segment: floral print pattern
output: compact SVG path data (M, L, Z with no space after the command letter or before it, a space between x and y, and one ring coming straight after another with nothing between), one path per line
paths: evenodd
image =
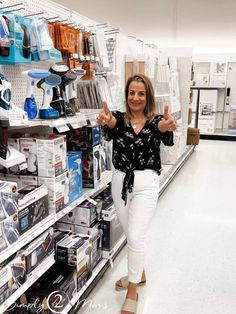
M125 113L118 111L112 113L117 121L116 125L112 130L106 126L103 127L105 138L107 140L113 140L113 164L115 168L126 173L128 175L124 182L122 198L125 200L127 196L127 190L132 192L133 179L129 179L134 177L133 170L154 169L159 175L161 170L160 149L161 140L165 146L174 146L173 137L173 132L168 132L162 133L155 127L163 117L163 115L156 115L152 121L147 121L138 134L135 133L131 124L126 125L124 119Z

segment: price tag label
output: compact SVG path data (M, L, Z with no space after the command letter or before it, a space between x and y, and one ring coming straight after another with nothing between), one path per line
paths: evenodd
M80 124L78 123L72 123L70 124L73 129L76 129L80 127Z
M84 61L85 59L83 55L79 55L81 56L79 57L81 61Z
M25 162L21 164L19 164L19 170L21 171L25 169L27 169L27 163Z
M70 130L68 126L66 124L65 126L57 127L56 128L59 133L62 133Z
M13 110L11 111L9 111L9 116L8 114L9 120L9 125L12 126L18 126L27 125L28 119L26 115L24 113Z
M94 61L95 59L94 55L91 55L90 59L91 57L91 61Z
M90 56L86 56L86 61L90 61Z

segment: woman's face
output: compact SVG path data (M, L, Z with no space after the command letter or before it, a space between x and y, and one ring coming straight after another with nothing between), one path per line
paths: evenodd
M146 89L144 83L134 81L130 83L129 88L127 102L131 112L135 113L139 112L143 112L146 105Z

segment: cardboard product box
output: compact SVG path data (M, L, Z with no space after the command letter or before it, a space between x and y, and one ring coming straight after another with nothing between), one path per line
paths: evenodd
M36 139L37 148L38 166L38 175L41 177L46 177L50 178L55 177L63 173L67 170L67 157L66 153L67 149L66 144L66 136L61 136L53 135L53 137Z
M72 152L68 152L67 155L67 159L69 178L69 201L70 203L81 197L83 193L82 186L82 153L79 151L76 151Z
M20 186L22 187L29 186L33 186L37 187L38 185L38 178L37 176L21 175L19 176L20 182Z
M87 235L72 234L57 243L56 248L56 258L58 262L61 262L71 266L75 266L77 274L78 279L86 270L89 278L92 270L91 265L91 254L92 248L91 237Z
M19 230L21 236L23 234L30 229L49 215L48 202L48 190L46 186L34 187L36 186L28 186L19 190L19 198L18 203L19 209L18 214Z
M45 177L38 177L38 184L47 186L48 190L48 201L49 211L55 213L61 211L65 206L69 204L69 176L68 172L65 172L60 175L56 177L49 178Z
M27 38L27 33L30 34L31 28L32 19L23 16L17 15L13 13L8 11L4 15L7 26L9 32L9 36L5 36L4 42L1 46L0 63L3 64L11 64L24 63L28 63L32 61L31 54L31 46L29 41Z
M102 237L102 249L107 251L111 250L120 239L121 238L123 234L123 230L118 220L117 214L115 209L114 206L111 207L105 210L102 210L102 213L101 228L103 232Z
M97 202L102 202L102 205L101 210L105 210L113 205L113 200L111 192L111 185L109 184L107 188L94 197L94 200Z
M19 230L18 216L18 212L7 218L0 222L0 252L4 251L5 249L9 247L15 242L19 239L20 235Z
M92 268L93 270L100 261L101 261L102 257L102 236L103 232L101 228L100 222L95 222L89 227L74 225L74 229L75 233L90 235L92 240L92 245L91 260Z
M97 210L98 206L96 206L96 203L88 200L86 200L77 207L67 214L60 219L60 222L72 223L73 224L87 226L89 227L96 219L97 217Z
M18 200L17 187L17 183L8 181L9 182L4 181L0 181L0 221L2 221L8 217L10 217L18 212L18 208L17 206Z
M0 252L4 251L8 247L12 245L13 243L19 239L19 235L18 212L18 201L17 184L16 182L12 182L0 181Z
M25 260L25 264L27 279L29 279L32 272L35 268L39 266L42 261L47 257L54 253L54 243L53 232L53 228L50 228L26 246L25 245L24 249L19 251L18 253L23 259L23 256Z
M75 225L73 223L69 223L57 221L55 225L55 227L59 230L63 232L67 232L65 231L75 233Z
M22 138L24 137L20 138L20 150L25 156L26 157L27 169L22 170L21 173L21 174L38 175L38 171L37 154L37 150L36 139L34 138Z
M60 303L60 313L74 296L77 292L77 285L76 272L74 267L67 266L67 267L63 264L57 262L26 292L27 296L28 304L34 304L35 301L37 304L42 306L45 310L41 313L46 313L48 314L53 312L55 313L59 312L57 307L59 299ZM48 303L51 310L45 309L44 305Z
M82 154L82 159L83 179L83 187L94 188L96 188L98 184L101 179L101 160L100 149L100 145L97 145L91 148L81 148Z
M6 263L0 265L0 304L1 304L6 300L19 288L25 283L26 279L26 273L25 262L24 257L18 255L14 255L8 259Z
M83 132L83 136L84 144L85 147L92 147L97 145L100 144L101 140L101 129L99 125L94 125L96 126L85 126L82 128Z

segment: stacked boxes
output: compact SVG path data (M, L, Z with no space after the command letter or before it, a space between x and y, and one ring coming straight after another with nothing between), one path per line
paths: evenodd
M13 244L14 242L18 240L19 236L18 211L17 203L18 202L17 185L15 182L8 182L0 181L0 238L0 252L5 250L9 246Z

